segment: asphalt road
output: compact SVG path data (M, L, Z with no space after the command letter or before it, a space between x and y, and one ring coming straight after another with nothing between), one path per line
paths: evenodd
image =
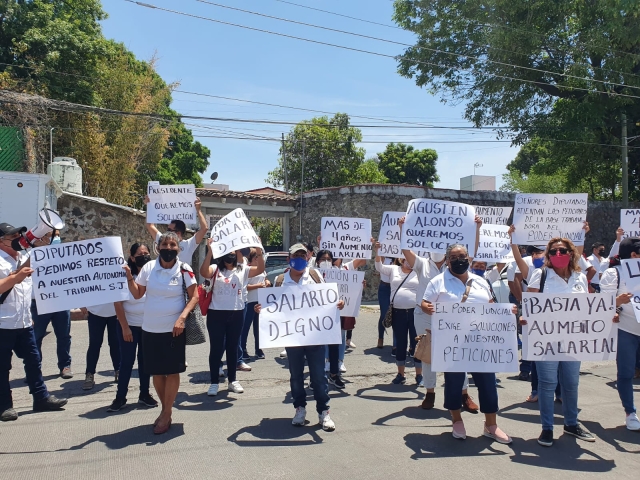
M623 425L624 415L615 387L615 364L584 364L580 387L580 420L598 439L593 445L562 435L562 415L556 415L556 445L545 449L536 443L540 430L537 406L524 403L530 385L500 374L500 426L515 439L511 446L497 444L482 436L483 415L463 414L469 437L464 442L451 438L449 413L443 410L442 378L437 391L436 408L428 412L419 408L425 391L414 386L412 368L408 368L410 384L401 386L390 385L395 369L388 345L382 350L375 348L377 312L362 312L352 339L358 346L346 355L345 391L331 390L331 414L337 425L336 432L324 432L317 424L314 400L309 396L308 426L295 428L290 424L294 411L290 401L286 361L278 358L279 350L266 351L267 359L251 362L252 372L239 372L239 379L246 391L236 395L222 389L218 397L207 397L209 344L186 348L189 366L182 380L173 418L174 424L167 435L153 436L151 424L159 412L130 406L118 413L108 414L106 409L116 395L105 338L93 391L81 391L88 338L86 321L72 322L73 380L62 380L57 376L54 333L44 339L44 375L51 392L71 398L64 412L33 413L21 363L14 358L11 378L15 404L20 416L19 421L0 424L0 479L133 479L232 478L236 479L329 478L338 476L348 478L543 478L638 478L640 433L627 431ZM135 377L130 384L129 402L137 401L138 385Z

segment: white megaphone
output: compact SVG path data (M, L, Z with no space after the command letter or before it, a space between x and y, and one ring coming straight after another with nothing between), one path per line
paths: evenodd
M47 234L55 230L59 230L64 228L65 224L61 217L53 210L44 207L39 213L39 221L35 226L19 237L19 243L23 249L32 248L34 240L39 240Z

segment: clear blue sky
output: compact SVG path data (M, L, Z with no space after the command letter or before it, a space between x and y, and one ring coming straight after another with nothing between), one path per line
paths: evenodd
M463 106L443 105L437 97L397 74L395 60L286 38L143 7L120 0L102 0L109 17L103 24L105 35L123 43L141 59L147 60L156 55L158 72L168 82L179 82L181 90L309 109L452 127L468 127L462 116ZM438 153L438 170L441 180L436 187L459 189L459 177L473 174L475 162L482 164L477 173L500 177L517 152L509 143L463 143L472 140L496 140L495 135L477 131L430 129L401 129L397 123L388 123L389 128L362 128L368 157L383 150L387 142L405 142L419 148L434 148ZM219 172L218 183L229 184L232 190L247 190L264 186L267 173L277 166L278 142L214 138L203 136L262 136L278 138L291 126L185 120L199 140L211 149L210 166L204 177L206 182L213 171ZM193 0L147 0L149 4L178 11L287 34L393 55L403 53L403 46L296 25L212 6ZM406 43L413 44L414 35L399 29L369 24L302 8L274 0L218 0L220 4ZM174 93L173 108L181 114L297 122L319 114L178 93ZM297 3L393 26L391 0L290 0ZM367 125L380 122L352 117L352 124Z

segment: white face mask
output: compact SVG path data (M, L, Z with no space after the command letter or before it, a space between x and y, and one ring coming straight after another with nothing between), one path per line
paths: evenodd
M429 253L430 257L435 263L439 263L443 261L445 259L445 255L440 253Z
M332 267L332 262L327 260L321 261L319 267L324 269L328 269Z

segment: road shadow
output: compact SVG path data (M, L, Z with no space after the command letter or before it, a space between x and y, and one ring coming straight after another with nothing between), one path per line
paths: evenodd
M434 408L429 410L422 409L420 405L415 405L417 406L406 407L400 411L392 413L380 418L371 424L373 425L380 426L391 426L386 422L404 418L423 421L427 421L443 419L447 420L446 425L440 424L421 424L420 427L435 428L442 428L450 424L450 416L448 411Z
M395 358L391 354L391 348L383 347L385 348L380 349L376 347L372 347L363 350L363 354L366 356L371 356L378 357L380 361L390 364L396 364Z
M102 382L98 379L92 389L88 390L83 390L82 387L85 379L75 379L73 380L67 380L60 384L61 393L66 397L75 396L85 396L100 392L111 387L117 388L117 384L113 381L109 382Z
M188 375L189 383L198 384L210 384L211 377L209 371L202 371L198 372L190 372Z
M523 440L518 439L511 445L514 455L510 457L511 461L518 464L545 468L556 470L562 470L574 472L583 472L604 473L612 470L616 467L615 460L608 460L593 452L582 447L576 438L568 435L563 435L555 440L554 446L550 448L541 446L537 443L537 439Z
M417 400L422 399L424 393L417 389L415 385L410 386L404 385L397 385L389 383L390 384L379 384L371 387L361 388L356 392L355 396L366 399L380 401L404 401L413 399L402 395L403 394L408 393ZM373 395L368 392L375 392L375 391L389 394L387 395Z
M232 406L236 398L234 397L230 397L228 391L221 389L217 396L208 396L205 392L197 394L188 394L184 392L178 392L174 406L177 410L196 411L214 411L223 410Z
M603 428L600 423L589 421L580 421L594 436L596 436L598 441L601 440L612 446L618 451L623 453L640 454L640 433L628 430L625 425L621 425L607 429ZM639 447L637 450L628 450L622 443L632 444Z
M448 457L481 457L507 455L510 453L495 449L492 440L484 437L478 438L467 437L466 441L453 438L450 432L444 432L438 435L432 435L420 433L415 433L407 434L404 438L406 446L414 452L410 458L415 460L424 459ZM509 448L509 446L500 446L503 447Z
M528 423L540 424L540 419L539 406L537 402L533 403L525 402L520 403L516 403L500 409L499 414L507 418ZM561 427L563 424L563 417L562 404L558 402L554 402L554 417L556 424L559 419ZM525 412L516 412L517 409L525 410Z
M263 418L258 425L244 427L228 437L228 441L243 447L258 447L305 446L317 444L321 444L323 440L316 432L321 429L320 424L300 426L292 426L290 418ZM307 413L315 416L315 411ZM254 437L250 440L248 437Z
M287 370L289 370L289 365L288 360L287 358L283 358L278 356L279 357L274 357L274 361L283 368ZM305 366L307 363L305 358L305 360Z
M109 405L105 404L105 405L79 415L77 417L90 419L95 420L104 419L121 415L125 415L131 413L135 411L146 410L151 410L156 409L159 413L159 407L148 407L140 405L136 402L134 403L128 403L117 412L107 412Z

